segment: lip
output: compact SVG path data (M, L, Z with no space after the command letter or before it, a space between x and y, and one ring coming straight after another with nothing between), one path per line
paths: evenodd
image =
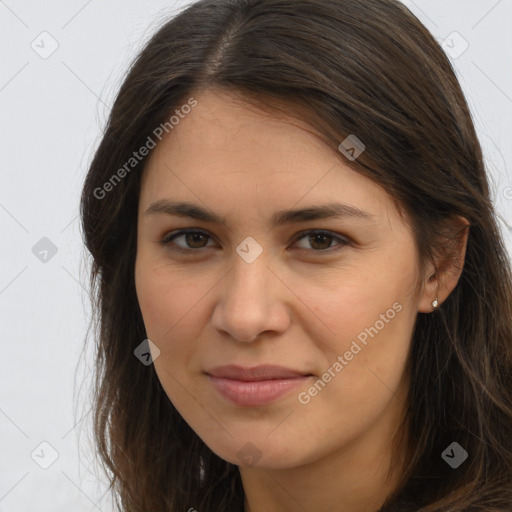
M277 400L304 383L313 376L309 373L277 366L267 365L250 368L245 368L233 365L228 365L214 368L205 372L216 391L227 400L239 406L256 406L269 404Z

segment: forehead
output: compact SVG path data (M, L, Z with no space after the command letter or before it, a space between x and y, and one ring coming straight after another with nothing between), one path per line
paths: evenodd
M335 161L333 150L320 140L309 125L301 120L286 115L279 111L271 112L263 111L234 93L206 90L196 97L197 105L180 119L174 116L175 125L163 135L163 139L152 153L148 166L151 167L154 159L159 157L170 158L174 161L185 158L189 160L198 159L209 161L209 156L221 157L224 165L228 162L241 163L246 161L246 167L253 167L255 153L266 164L259 167L260 174L270 171L275 159L279 160L279 169L289 161L295 163L314 150L317 160L320 153L331 161Z
M261 208L260 202L274 211L300 203L341 202L358 206L376 215L388 215L395 207L390 196L379 186L347 165L342 155L322 141L306 123L279 113L274 116L229 93L206 91L195 97L197 104L188 114L183 115L153 151L144 171L141 194L141 206L168 197L177 200L216 205L222 210L229 205L238 209Z

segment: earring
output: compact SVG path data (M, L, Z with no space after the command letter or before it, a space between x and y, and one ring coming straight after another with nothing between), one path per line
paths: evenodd
M437 296L431 304L434 310L435 309L436 309L438 305L438 299Z

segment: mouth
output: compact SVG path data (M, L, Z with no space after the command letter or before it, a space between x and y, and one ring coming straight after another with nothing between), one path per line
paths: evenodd
M304 384L314 375L310 373L271 365L260 366L252 368L243 368L239 366L229 365L212 369L205 373L216 391L224 398L237 406L257 406L269 404L289 393L294 389Z

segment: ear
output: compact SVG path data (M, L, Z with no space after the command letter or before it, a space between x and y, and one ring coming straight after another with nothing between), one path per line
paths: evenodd
M454 216L447 220L442 227L443 234L444 234L442 242L444 245L442 252L434 257L435 261L428 264L423 277L423 285L418 304L418 311L424 313L430 313L439 308L456 286L459 280L464 265L470 224L466 218L459 216ZM438 305L436 309L431 305L436 297L438 301Z

